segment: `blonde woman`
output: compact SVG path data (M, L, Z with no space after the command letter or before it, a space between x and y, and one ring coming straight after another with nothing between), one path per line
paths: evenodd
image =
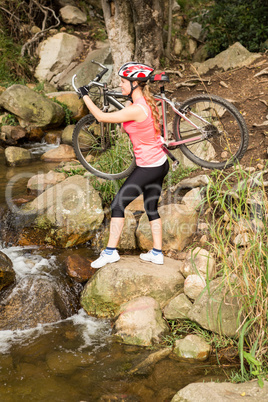
M82 97L89 110L99 122L122 123L124 129L128 134L132 143L137 166L124 183L111 204L111 218L109 239L106 249L101 252L100 257L90 265L94 268L99 268L117 261L121 258L116 250L124 224L124 211L127 205L142 193L144 197L144 205L150 224L153 241L153 249L146 253L141 254L140 258L145 261L149 261L156 264L163 264L162 241L162 228L161 219L158 213L157 207L162 188L163 179L169 171L169 166L166 155L163 150L160 133L158 109L148 87L147 82L154 69L144 64L133 62L128 62L121 67L118 73L121 79L122 94L132 98L132 104L119 111L108 113L101 111L88 96L88 91L83 87L79 88Z

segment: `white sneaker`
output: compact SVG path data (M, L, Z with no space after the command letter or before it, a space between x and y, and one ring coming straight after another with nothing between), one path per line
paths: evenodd
M161 266L164 262L164 257L162 253L154 254L152 249L146 253L144 253L140 254L140 259L142 259L144 261L152 262L156 264L161 264Z
M109 263L113 263L119 260L120 258L119 254L118 254L117 250L114 250L112 254L110 255L105 252L105 250L104 249L101 253L99 258L91 263L91 267L94 268L100 268L104 266Z

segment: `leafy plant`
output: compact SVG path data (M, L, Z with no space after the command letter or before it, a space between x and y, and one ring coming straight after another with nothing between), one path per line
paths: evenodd
M216 1L209 7L207 13L200 17L202 24L205 25L207 30L206 45L210 56L214 56L227 48L234 43L238 41L250 51L254 52L264 50L263 46L268 34L268 26L267 22L268 8L267 2L260 0L224 0L220 1Z
M2 121L0 125L0 126L5 125L15 126L18 125L18 121L16 116L12 114L8 113L10 114L5 115L2 119Z
M65 103L61 102L55 98L53 98L52 101L58 104L64 109L65 115L65 124L67 125L74 124L75 122L75 120L73 118L73 114L71 110L69 108Z

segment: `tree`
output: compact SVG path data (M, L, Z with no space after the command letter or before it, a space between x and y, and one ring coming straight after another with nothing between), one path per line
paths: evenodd
M157 68L160 66L160 59L163 53L163 8L164 0L102 0L102 4L107 31L114 63L114 71L117 72L120 66L126 62L131 60L145 63ZM113 79L113 84L118 82L115 75Z

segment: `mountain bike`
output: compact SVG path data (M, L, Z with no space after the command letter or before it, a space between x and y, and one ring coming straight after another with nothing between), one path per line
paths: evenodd
M168 74L163 73L150 76L150 82L160 84L160 94L154 94L155 100L161 105L160 112L163 143L163 149L173 161L173 169L179 162L171 151L177 148L190 160L195 164L208 169L222 169L230 167L239 161L244 155L247 149L249 136L246 124L241 114L234 105L219 96L208 94L194 96L181 103L174 99L170 99L166 96L165 83L169 82ZM121 124L99 123L91 113L79 120L73 131L73 145L77 158L88 171L99 177L112 180L127 177L132 172L136 165L131 142L127 134L121 130ZM93 99L97 98L101 103L100 107L104 111L119 110L125 107L123 103L126 97L119 92L109 89L106 83L99 82L109 69L100 63L91 61L100 66L102 70L87 86L90 95ZM72 84L76 92L79 93L75 83L77 78L75 74L72 79Z

